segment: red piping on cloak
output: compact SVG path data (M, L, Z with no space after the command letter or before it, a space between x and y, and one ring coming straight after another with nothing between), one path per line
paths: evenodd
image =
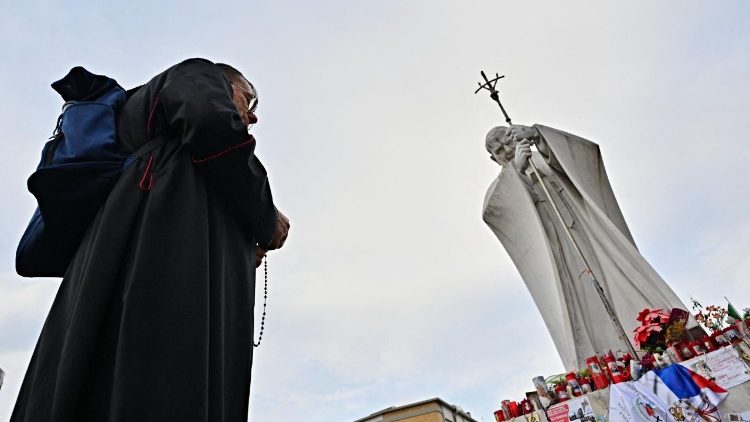
M147 192L151 190L152 186L152 173L151 173L153 161L153 153L150 153L146 168L138 185L139 189ZM151 125L152 121L155 111L160 99L159 95L157 95L151 108L147 122L146 130L150 140L151 134Z
M139 188L144 191L150 191L152 187L152 175L151 171L153 162L153 154L149 154L149 159L147 163L147 166L139 183Z
M255 141L251 137L248 141L238 144L234 145L223 150L208 157L200 159L192 158L193 163L199 164L219 157L235 149L240 148L246 145L251 144Z

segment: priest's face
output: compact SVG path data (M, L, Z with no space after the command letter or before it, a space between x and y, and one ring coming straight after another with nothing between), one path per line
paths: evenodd
M259 120L255 114L255 107L257 104L257 93L250 83L246 79L242 78L241 80L232 82L231 84L233 93L233 101L237 110L240 114L244 124L248 126L254 124Z
M507 127L503 126L498 126L489 131L486 137L486 149L491 154L491 158L499 164L504 165L511 161L514 157L515 151L515 147L517 142L512 140L508 135Z

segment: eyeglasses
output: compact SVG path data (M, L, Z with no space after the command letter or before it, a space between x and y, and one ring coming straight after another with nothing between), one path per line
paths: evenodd
M254 114L257 108L258 104L258 99L257 90L251 85L253 91L248 90L236 83L232 82L231 85L248 94L249 94L250 98L247 110L248 114ZM249 123L247 127L249 133L254 123Z
M250 86L253 88L253 92L248 90L236 83L231 83L231 85L250 95L250 98L247 111L250 113L254 113L257 108L258 104L258 97L257 92L254 87Z

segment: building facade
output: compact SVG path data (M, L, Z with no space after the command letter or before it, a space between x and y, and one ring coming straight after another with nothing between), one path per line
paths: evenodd
M479 422L472 418L470 412L466 412L458 406L450 404L439 398L434 398L428 400L406 405L388 408L372 414L364 418L359 419L353 422L462 422Z

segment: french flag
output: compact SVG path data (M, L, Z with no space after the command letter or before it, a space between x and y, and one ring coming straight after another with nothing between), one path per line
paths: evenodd
M718 404L728 395L727 391L696 373L678 364L674 364L665 368L649 372L637 381L612 385L610 392L610 421L660 421L687 421L691 420L712 421L720 421L721 417L718 410Z

